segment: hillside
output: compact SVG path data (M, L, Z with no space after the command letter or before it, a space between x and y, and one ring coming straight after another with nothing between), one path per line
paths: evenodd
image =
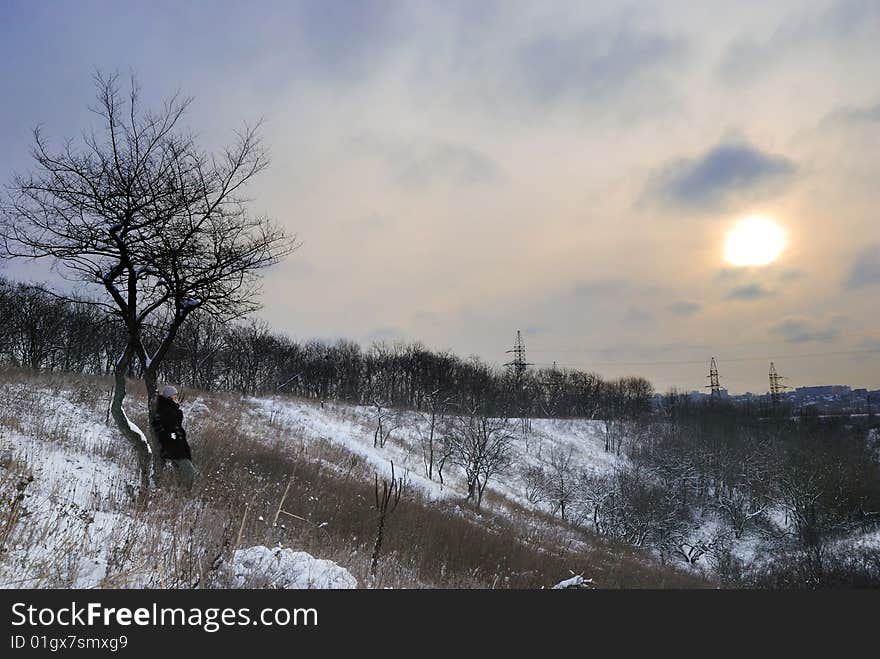
M516 433L510 468L490 482L480 511L464 502L466 490L461 470L447 465L442 484L425 476L419 442L428 422L412 411L395 414L385 446L374 446L375 412L362 406L316 403L290 398L247 398L226 394L190 393L182 405L199 475L195 489L188 495L170 486L154 493L143 509L134 503L135 461L133 453L106 421L110 383L101 379L4 372L0 393L4 402L0 415L0 530L0 586L5 587L402 587L550 587L577 574L598 587L686 587L711 585L704 575L663 564L652 554L608 541L553 515L547 504L530 503L525 466L548 467L553 455L567 454L580 467L597 474L609 474L626 459L604 452L602 424L587 420L535 420L529 433ZM390 478L392 460L395 474L407 483L399 507L390 515L376 572L371 574L370 565L376 530L374 479ZM129 416L144 428L145 404L136 385L127 402Z

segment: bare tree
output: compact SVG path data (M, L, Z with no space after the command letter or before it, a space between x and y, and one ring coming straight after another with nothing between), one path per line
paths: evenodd
M372 402L373 413L376 423L376 427L374 431L374 447L384 448L393 431L398 429L400 425L399 420L399 414L390 409L389 404L378 398L374 398Z
M435 455L436 473L441 485L444 485L444 480L443 471L446 465L453 462L455 451L455 444L452 438L453 434L451 429L454 423L447 418L443 420L438 428L439 435L435 448Z
M577 495L577 479L572 466L573 456L573 449L565 450L557 447L551 451L550 460L550 469L544 485L546 498L551 504L553 513L559 512L562 519L566 520L566 509L570 507Z
M533 504L538 504L546 500L548 485L548 480L546 472L542 467L535 465L526 465L520 471L523 480L526 499Z
M490 479L495 476L509 464L511 444L515 436L513 424L506 418L491 417L475 406L468 415L459 416L451 426L452 430L448 438L451 444L453 461L464 470L468 489L467 500L475 503L477 509L480 508L485 489Z
M133 78L127 95L121 92L117 76L97 75L95 79L100 130L85 133L80 145L69 139L59 150L52 150L39 127L34 132L35 172L16 176L3 205L0 238L5 256L52 259L69 280L101 287L106 296L94 302L121 319L128 339L115 365L116 384L112 406L113 417L122 434L132 442L138 454L144 488L161 465L156 439L148 439L128 419L122 406L126 391L125 377L135 359L140 364L151 410L155 404L158 370L186 318L195 311L222 321L239 317L258 307L255 298L259 270L275 263L295 246L267 217L253 217L247 210L243 189L268 163L255 126L241 129L234 144L210 156L199 147L193 134L181 128L181 121L192 100L173 96L156 112L141 108L139 87Z
M582 471L578 481L578 496L579 508L578 523L582 524L588 520L592 523L595 532L599 535L612 535L614 514L617 507L617 489L613 478L609 476L599 475L586 471Z
M419 434L426 477L432 481L436 461L440 452L437 439L438 431L438 424L442 423L448 408L452 401L450 397L443 395L440 389L436 389L426 396L427 411L421 414L426 426L425 431L419 430Z

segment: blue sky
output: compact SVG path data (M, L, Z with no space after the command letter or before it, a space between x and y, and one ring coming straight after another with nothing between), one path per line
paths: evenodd
M56 143L91 126L92 71L136 72L147 103L157 104L176 91L195 97L187 121L210 149L229 141L236 126L262 118L273 165L251 189L254 210L271 214L304 242L299 251L266 276L263 318L297 338L412 339L501 363L517 329L523 329L531 361L589 367L609 376L641 373L661 388L702 386L710 356L717 356L723 383L735 391L764 390L769 359L794 385L839 382L880 388L880 264L876 181L880 172L880 0L724 3L658 2L21 2L0 1L0 169L4 179L29 167L30 131L38 122ZM783 226L789 243L778 262L759 268L732 268L721 260L724 236L738 218L766 214ZM6 275L41 279L49 275L30 264L6 264Z

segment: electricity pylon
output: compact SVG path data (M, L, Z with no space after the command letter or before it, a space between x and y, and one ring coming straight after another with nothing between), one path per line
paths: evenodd
M784 378L778 375L776 368L773 362L770 362L769 378L770 386L770 392L772 403L775 405L781 401L783 391L789 387L786 386L780 383Z
M513 348L505 352L508 354L513 354L513 359L504 364L516 377L518 381L525 372L528 366L534 365L526 361L525 346L521 335L521 331L517 330L516 340Z
M720 397L721 391L718 371L715 359L712 356L708 378L710 382L706 388L710 388L710 393L712 397Z

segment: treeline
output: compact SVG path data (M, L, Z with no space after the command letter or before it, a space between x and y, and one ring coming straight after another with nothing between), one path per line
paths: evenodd
M629 424L619 433L627 439L624 450L630 459L612 474L598 474L574 463L570 453L554 452L544 467L524 467L521 474L532 502L548 505L552 511L605 537L652 549L668 558L711 565L713 572L729 583L754 586L789 587L880 584L880 550L857 539L880 529L880 436L876 431L857 426L846 420L808 416L793 417L783 413L768 418L760 410L723 401L704 403L674 392L664 396L661 404L649 421ZM755 556L743 551L743 538L760 539L763 552Z
M161 379L186 387L237 392L246 395L281 393L319 400L336 400L362 404L423 410L438 406L470 410L478 406L487 413L520 417L581 417L611 419L635 419L650 413L653 388L644 378L633 377L607 381L594 373L567 369L534 369L516 376L474 357L465 360L449 352L431 350L418 343L376 343L366 348L349 340L299 342L273 331L263 322L220 324L195 312L181 328L173 347L162 363ZM110 374L125 343L125 332L115 316L84 300L71 301L32 286L0 279L0 363L9 366L90 374ZM132 376L139 377L138 366L132 365Z

